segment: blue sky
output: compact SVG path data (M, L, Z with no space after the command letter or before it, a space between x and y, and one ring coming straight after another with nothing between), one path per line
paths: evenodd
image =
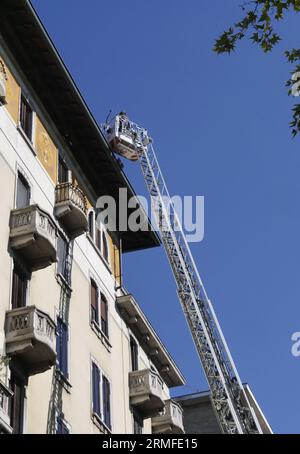
M300 16L290 15L288 22L279 27L284 40L272 54L264 55L249 42L242 43L232 56L217 56L211 50L215 38L229 25L240 17L239 0L187 0L115 1L87 0L34 0L33 3L89 106L99 123L104 121L110 108L114 112L126 110L133 120L148 128L155 142L155 147L171 194L205 196L205 237L203 242L192 245L192 250L208 293L213 303L242 379L248 382L275 432L286 433L299 433L300 388L299 384L300 360L291 355L291 334L300 330L300 152L299 139L292 140L288 126L291 114L292 100L287 97L284 83L291 69L284 59L283 50L298 46ZM207 386L177 299L175 286L163 248L125 255L124 259L125 285L134 294L187 378L185 389L174 390L176 394L205 390ZM137 164L126 162L125 170L138 193L145 194L144 184Z

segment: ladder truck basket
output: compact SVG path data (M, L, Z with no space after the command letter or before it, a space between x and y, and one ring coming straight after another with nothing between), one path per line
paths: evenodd
M115 116L109 124L104 126L104 131L106 138L112 149L116 153L132 161L138 161L138 149L145 148L151 143L151 138L149 137L146 129L139 128L137 129L136 125L130 121L125 112L121 112Z

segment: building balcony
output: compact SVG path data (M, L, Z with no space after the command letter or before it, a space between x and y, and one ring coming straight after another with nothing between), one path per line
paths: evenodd
M61 183L56 186L55 193L55 200L54 215L59 221L71 240L79 236L88 230L87 209L87 201L85 196L81 189L71 183Z
M11 390L4 385L0 379L0 434L11 434L12 432L12 428L10 425L10 400L13 394Z
M29 376L44 372L49 369L55 364L56 358L56 347L55 324L51 318L45 313L39 310L34 306L28 306L6 311L5 328L6 354Z
M163 389L163 383L158 374L149 369L130 372L129 377L130 399L130 404L137 409L140 415L144 418L148 418L158 414L158 413L164 409L164 403L162 395Z
M12 210L10 218L10 231L9 242L11 249L17 253L27 264L31 271L35 271L47 267L56 261L56 227L54 222L48 213L40 209L38 205L31 205L24 208Z
M154 434L184 434L183 419L183 414L182 409L180 405L174 401L170 399L170 400L165 401L165 407L163 411L158 415L152 418L152 430Z

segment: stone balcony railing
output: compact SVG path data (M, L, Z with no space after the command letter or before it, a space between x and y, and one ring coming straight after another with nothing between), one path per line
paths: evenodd
M87 214L87 201L83 192L79 187L74 185L71 183L61 183L56 186L55 193L55 200L54 215L59 221L66 232L70 239L73 239L87 231L88 227Z
M163 384L162 380L157 373L149 369L143 369L145 370L134 371L129 373L129 380L130 402L132 406L137 408L140 414L144 418L148 418L157 414L164 409L163 392Z
M0 434L11 434L12 432L12 428L10 425L10 400L13 394L11 390L0 380Z
M39 310L34 306L28 306L11 310L6 312L5 325L6 354L12 358L24 372L28 376L44 372L55 364L56 358L56 347L55 324L49 315Z
M165 407L163 411L158 415L152 418L152 430L154 434L180 434L184 433L183 420L183 414L181 406L173 400L169 399L170 400L165 401Z
M10 246L17 254L21 256L32 272L33 271L44 268L56 261L56 242L57 232L55 224L50 215L46 212L40 209L38 205L31 205L24 208L12 210L10 217L10 231L9 242Z

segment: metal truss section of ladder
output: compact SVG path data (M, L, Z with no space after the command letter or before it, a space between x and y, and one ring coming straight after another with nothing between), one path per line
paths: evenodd
M211 391L211 399L223 432L232 434L239 433L254 434L262 432L255 414L247 398L211 303L206 293L186 239L180 222L169 194L161 171L152 144L145 145L144 136L145 130L132 123L136 136L135 142L141 168L152 203L156 221L159 228L164 247L172 269L177 285L179 298L184 312Z

